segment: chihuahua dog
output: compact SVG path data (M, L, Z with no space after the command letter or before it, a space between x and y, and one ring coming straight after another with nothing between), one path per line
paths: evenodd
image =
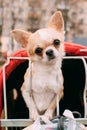
M29 110L30 118L34 119L34 120L40 116L44 116L50 119L52 118L56 107L56 98L58 102L59 102L63 95L63 78L61 69L61 65L64 54L64 23L62 15L60 11L56 11L52 16L49 21L47 27L48 28L44 28L40 29L33 33L24 31L22 30L16 29L12 31L13 38L19 43L23 45L23 47L25 47L29 56L30 61L28 62L30 63L28 68L26 72L24 77L24 81L21 89L24 99Z

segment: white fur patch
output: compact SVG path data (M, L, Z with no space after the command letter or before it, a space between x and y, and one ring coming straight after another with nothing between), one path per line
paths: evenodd
M58 38L59 39L64 39L61 37L63 37L59 32L54 29L50 28L51 29L41 29L37 31L39 34L42 40L44 40L50 42L54 39Z

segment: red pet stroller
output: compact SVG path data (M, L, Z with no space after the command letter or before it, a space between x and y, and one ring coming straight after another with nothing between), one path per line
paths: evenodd
M86 117L87 116L86 109L86 97L87 79L87 69L86 65L87 53L87 47L76 44L70 43L65 43L65 49L66 55L63 60L62 67L62 69L64 77L64 96L59 105L59 112L61 116L63 112L66 109L68 109L75 113L75 117L79 116L81 119L82 123L83 123L87 122L87 120L83 117ZM28 110L22 97L20 89L22 84L24 80L24 73L25 73L29 63L29 60L27 56L27 52L25 50L21 50L9 57L3 68L0 72L0 116L3 108L5 109L5 118L13 120L16 123L13 123L15 127L22 126L20 127L25 126L29 124L29 122L32 123L28 116L29 114ZM1 126L11 127L13 125L8 121L10 120L2 120L1 118ZM18 97L17 95L16 101L15 99L13 103L12 97L13 99L13 93L12 93L14 88L16 89L17 93ZM20 121L19 122L19 123L16 122ZM25 120L20 120L23 119ZM3 94L4 92L4 96Z

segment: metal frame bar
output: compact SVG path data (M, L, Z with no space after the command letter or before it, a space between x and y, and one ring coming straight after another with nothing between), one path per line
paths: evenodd
M1 119L1 127L25 127L30 125L34 122L30 119ZM77 120L75 121L82 123L82 124L87 125L87 118L78 118L74 120Z
M12 59L17 60L29 60L29 57L8 57L7 60L8 61L4 64L3 69L3 92L4 98L4 102L5 116L5 120L8 120L7 117L8 119L7 114L7 106L6 93L6 77L5 70L6 68L9 64L11 59L14 60ZM7 125L5 126L6 128L6 130L8 130ZM3 119L0 119L0 122L3 122L1 120ZM9 123L8 122L8 124L9 124Z
M85 104L84 107L84 116L86 119L87 115L87 107L86 98L87 84L87 66L86 62L84 58L87 58L87 55L86 57L80 56L66 56L68 57L64 57L64 59L81 59L83 61L85 72L86 77L85 81L85 85L84 89L85 87L83 95L84 103Z
M34 122L30 119L1 119L1 127L22 127L27 126L33 123Z
M29 60L29 57L8 57L7 62L4 64L3 69L3 84L4 96L4 100L5 114L5 119L0 119L1 125L1 127L18 127L27 126L33 123L34 122L30 119L7 119L7 108L6 93L6 79L5 70L6 66L8 66L10 62L11 58L13 60L14 59L15 60L19 59L17 60ZM87 116L86 109L87 111L86 106L86 100L85 95L87 88L87 66L86 62L84 58L87 58L87 56L66 56L68 57L64 57L64 59L82 59L84 63L86 78L85 86L84 95L85 109L85 113L84 117L86 117ZM79 121L79 122L87 125L87 118L79 118L74 120L78 121Z
M11 59L14 60L12 59L17 60L29 60L29 57L8 57L7 60L8 61L4 64L3 69L3 85L4 99L4 103L5 115L5 119L7 119L7 107L6 94L6 79L5 70L6 68L9 64Z

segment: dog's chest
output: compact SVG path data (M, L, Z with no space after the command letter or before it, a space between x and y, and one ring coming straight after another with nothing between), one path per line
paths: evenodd
M32 90L36 92L43 92L55 89L56 87L57 89L58 82L57 77L57 73L54 72L54 73L51 72L49 73L45 71L40 71L38 72L37 70L37 72L33 74L32 81Z

